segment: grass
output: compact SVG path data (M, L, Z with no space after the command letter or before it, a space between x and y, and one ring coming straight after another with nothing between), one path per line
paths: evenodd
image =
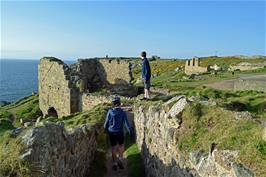
M141 155L136 143L131 142L128 135L127 137L126 135L125 150L125 154L127 161L128 173L129 177L143 177L145 176L144 167L142 160Z
M24 150L24 148L20 141L24 133L21 133L18 137L14 138L11 137L9 131L7 131L1 136L0 147L0 175L7 176L16 176L31 177L36 176L35 174L30 171L30 169L34 168L33 166L26 163L22 161L19 157Z
M266 163L265 153L266 151L266 143L262 139L262 127L252 120L236 120L231 112L222 109L218 107L209 107L201 105L200 108L197 108L198 103L186 108L183 114L182 132L180 132L179 137L178 146L180 150L186 153L196 150L200 149L204 151L208 152L210 147L211 143L217 143L217 148L222 150L226 149L239 151L239 156L238 160L242 163L246 165L250 168L259 176L266 173L266 169L264 168ZM200 112L204 113L200 116L196 116Z
M110 105L108 104L99 104L92 109L88 111L75 113L68 116L65 116L61 118L51 117L44 119L44 121L49 121L53 122L62 121L64 122L66 128L69 128L76 127L83 124L91 125L100 124L98 125L103 125L107 111L110 107Z
M266 93L257 91L225 91L207 88L199 88L187 92L186 95L189 96L201 96L210 99L214 99L220 106L233 111L249 111L255 119L256 118L266 120Z
M8 105L1 107L0 111L2 112L1 109L7 112L8 112L9 115L14 117L15 120L14 125L18 126L20 125L19 120L22 119L23 119L24 123L26 121L30 121L35 120L40 116L42 116L42 113L40 109L39 108L39 104L38 95L32 95L34 96L29 96L21 99L18 101ZM0 114L1 116L1 112Z

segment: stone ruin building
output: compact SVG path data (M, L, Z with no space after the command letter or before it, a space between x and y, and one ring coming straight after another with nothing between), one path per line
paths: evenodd
M92 93L102 88L107 88L116 94L127 96L135 96L137 93L137 89L131 83L133 79L132 72L132 65L129 60L118 60L96 59L79 59L77 63L69 65L69 66L59 59L52 57L45 57L40 60L38 68L39 92L39 105L44 116L51 115L60 117L69 115L72 113L84 111L90 109L91 95Z
M185 72L187 75L196 74L204 73L208 72L208 67L201 67L200 64L200 58L195 57L191 60L186 60L185 71Z

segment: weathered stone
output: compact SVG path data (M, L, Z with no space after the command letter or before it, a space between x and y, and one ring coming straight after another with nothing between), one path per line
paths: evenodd
M33 124L30 122L26 122L22 125L24 125L24 127L28 127Z
M170 117L174 117L176 116L181 112L182 112L187 104L186 97L184 96L180 96L176 97L178 98L177 102L172 106L168 113L168 114Z
M151 177L189 177L193 176L210 177L235 177L235 173L233 169L233 165L238 154L237 151L217 150L213 144L209 153L205 153L201 151L193 151L188 155L179 151L179 143L178 139L183 130L182 121L182 112L187 104L186 97L184 96L177 96L163 104L162 108L156 108L152 106L144 110L144 106L134 106L134 125L137 137L136 138L136 142L141 151L141 155L144 161L146 176Z
M189 153L189 157L191 162L192 162L192 164L196 166L197 164L198 166L198 164L202 158L206 158L208 154L208 153L203 152L205 151L198 150L200 151L194 151Z
M49 123L42 127L38 127L28 130L22 138L22 144L24 145L25 149L24 153L19 157L24 161L34 167L34 163L39 165L33 169L32 175L36 177L47 177L58 176L71 177L75 176L77 177L88 176L89 172L89 167L94 157L94 153L96 149L96 143L95 130L94 128L90 128L85 125L75 129L71 132L67 132L62 126L55 123Z
M238 156L238 151L233 151L225 150L221 151L215 150L212 155L213 155L213 157L216 163L217 163L223 167L224 168L228 170L229 170L233 167L232 166L235 162L235 160Z
M131 63L127 60L115 60L79 59L77 63L69 66L57 58L49 57L45 57L40 60L38 72L39 84L39 104L44 116L57 116L59 117L66 116L79 111L84 111L88 109L86 101L83 100L87 93L90 93L98 90L102 88L108 88L117 94L128 96L134 96L138 93L136 87L132 86L131 81L133 80Z
M243 119L247 119L251 120L252 118L252 117L251 113L247 111L242 111L244 112L234 112L234 115L235 119L239 120Z
M236 177L254 177L254 176L253 172L252 172L247 168L244 166L240 164L234 164L233 166L233 170Z
M41 115L40 117L38 117L35 123L35 126L38 126L40 123L42 119Z

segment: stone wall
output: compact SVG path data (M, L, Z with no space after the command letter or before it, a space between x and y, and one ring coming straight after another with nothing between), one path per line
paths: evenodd
M214 148L210 148L210 152L195 151L188 154L181 153L178 148L178 134L180 130L182 122L182 111L188 104L187 100L185 96L177 96L165 103L159 108L152 106L146 111L143 106L134 108L134 123L137 137L136 141L141 153L144 163L146 175L148 177L188 177L195 176L210 177L208 176L217 177L250 177L254 176L251 171L240 164L237 163L236 159L239 153L235 151L222 150L220 151Z
M48 123L41 127L36 127L32 129L28 130L22 138L22 143L25 147L24 153L19 157L27 164L29 164L29 169L32 176L37 177L81 177L88 176L90 172L89 169L91 163L94 158L94 154L96 149L95 127L89 127L84 125L71 131L66 131L63 126L63 122L56 123Z
M86 111L91 109L95 106L102 103L111 103L111 98L107 96L99 95L101 96L96 96L88 93L84 93L82 96L82 111Z
M49 109L54 108L57 112L58 116L60 117L64 115L68 115L72 113L71 106L71 94L75 88L71 87L70 81L68 77L67 76L69 72L69 67L60 60L59 60L55 58L42 58L40 61L38 68L39 90L39 104L40 108L43 113L43 115L47 115Z
M107 73L106 78L106 79L109 84L118 85L128 85L133 80L132 69L131 71L132 64L127 60L112 60L102 59L104 60L100 60L100 62L102 66L104 71Z
M38 68L40 109L42 110L44 116L52 114L48 113L52 110L60 117L69 115L76 112L84 110L91 106L87 106L87 102L83 104L83 94L94 92L102 88L107 88L116 94L127 96L134 96L138 93L136 87L131 84L132 78L131 64L129 61L119 60L108 60L104 59L100 60L94 59L79 59L78 62L69 66L57 58L51 57L45 57L40 60ZM81 107L85 105L85 109Z
M201 67L200 64L200 59L198 58L194 58L191 60L187 60L186 63L185 68L185 72L187 75L196 74L204 73L208 72L208 68L206 67Z
M243 62L238 64L233 66L231 65L229 69L231 71L239 70L242 71L253 70L260 69L266 67L266 62L260 63L251 63Z
M235 91L242 90L250 90L261 91L266 92L266 76L264 80L252 80L244 79L240 79L234 82L234 89Z

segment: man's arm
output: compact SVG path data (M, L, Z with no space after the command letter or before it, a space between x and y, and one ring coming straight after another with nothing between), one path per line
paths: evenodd
M104 129L108 132L109 122L110 111L108 111L105 121L104 125Z
M132 130L131 126L128 120L126 113L124 111L124 122L127 129L130 135L131 134L133 133Z

